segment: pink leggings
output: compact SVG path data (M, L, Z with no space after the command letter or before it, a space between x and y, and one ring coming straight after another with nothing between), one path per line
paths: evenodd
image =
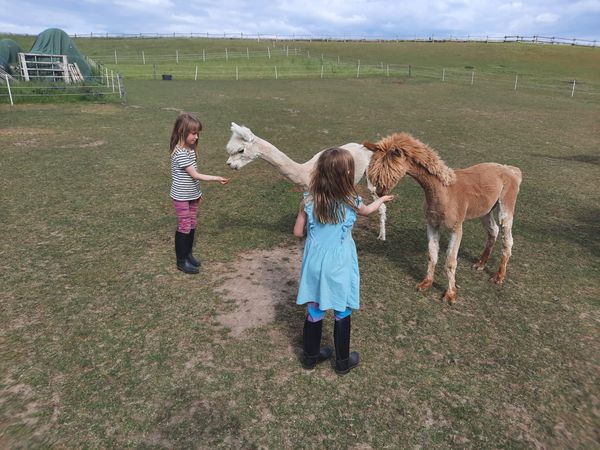
M189 234L191 230L196 228L197 224L197 214L199 199L188 201L179 201L173 199L173 204L175 208L177 219L177 231L185 234Z

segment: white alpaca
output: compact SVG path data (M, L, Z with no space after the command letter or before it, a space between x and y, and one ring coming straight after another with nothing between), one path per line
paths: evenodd
M310 175L314 165L321 152L317 153L308 161L302 164L295 162L269 142L259 137L255 136L249 128L232 123L231 127L232 135L226 147L229 157L226 164L231 168L238 170L257 158L261 158L273 165L284 176L294 183L307 189L310 181ZM368 188L373 198L377 199L376 188L370 183L366 174L373 153L362 145L355 143L349 143L339 146L351 152L355 162L355 175L354 180L356 185L363 177L367 177ZM380 216L380 230L378 239L385 240L386 236L385 222L386 218L386 205L382 204L378 211Z

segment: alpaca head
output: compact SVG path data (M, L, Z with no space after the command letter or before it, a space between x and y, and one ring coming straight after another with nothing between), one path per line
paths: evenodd
M388 138L384 138L376 143L364 142L363 145L373 152L368 169L368 177L370 181L376 188L376 192L378 196L389 194L407 172L408 168L405 154L402 150L401 146L392 145Z
M376 143L364 142L364 146L374 152L368 170L368 178L375 187L379 196L389 193L410 169L414 172L427 173L439 179L445 187L455 182L455 172L446 165L435 151L408 133L396 133L381 139Z
M257 158L260 155L254 150L253 145L255 137L249 128L238 125L232 122L231 127L232 135L226 146L226 150L229 156L229 157L226 163L230 168L238 170L250 162Z

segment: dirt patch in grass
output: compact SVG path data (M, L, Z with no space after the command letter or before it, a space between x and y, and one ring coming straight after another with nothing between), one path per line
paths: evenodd
M88 105L81 106L81 113L90 114L115 114L121 111L122 109L121 105L107 104L92 104Z
M56 131L52 129L37 128L31 127L11 127L13 128L0 129L0 136L6 137L25 136L35 136L42 135L47 136L56 134Z
M221 294L226 302L233 303L234 309L218 316L219 323L229 328L233 336L239 336L248 329L265 325L272 322L275 317L276 305L295 301L301 264L302 250L302 245L298 244L290 247L279 247L267 250L254 250L241 254L233 263L217 264L212 271L212 278L220 277L221 284L214 290Z

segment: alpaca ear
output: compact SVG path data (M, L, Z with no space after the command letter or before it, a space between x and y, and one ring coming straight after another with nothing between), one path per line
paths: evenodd
M254 136L250 129L244 126L237 125L236 123L232 122L231 125L231 131L236 134L238 135L244 140L248 142L253 142L254 138Z
M374 152L381 151L381 150L376 144L365 141L364 143L363 141L363 146L370 150Z

